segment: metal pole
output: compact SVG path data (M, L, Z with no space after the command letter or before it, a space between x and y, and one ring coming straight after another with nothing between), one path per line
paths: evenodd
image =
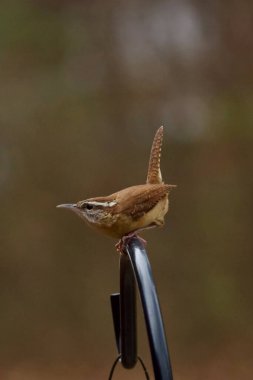
M111 373L109 378L111 379L116 365L120 359L123 366L128 369L133 368L138 360L142 363L141 359L137 356L136 301L136 280L138 287L144 314L150 349L154 373L156 380L173 380L172 371L162 317L151 268L146 251L142 244L138 238L132 238L126 246L126 252L120 256L120 293L111 295L111 300L114 328L119 355L112 368ZM148 374L143 363L143 368L148 379Z
M138 284L146 325L149 341L150 349L155 377L158 380L173 380L171 365L168 350L162 317L151 268L146 251L138 238L132 238L128 243L126 247L126 251L131 261L133 269Z
M124 367L128 369L132 368L136 365L137 359L137 340L136 317L136 285L135 278L132 267L129 257L125 254L121 254L120 259L120 342L121 362Z

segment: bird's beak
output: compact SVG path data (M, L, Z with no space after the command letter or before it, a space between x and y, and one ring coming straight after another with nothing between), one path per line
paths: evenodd
M56 206L57 208L61 208L72 209L72 210L78 205L74 204L61 204Z

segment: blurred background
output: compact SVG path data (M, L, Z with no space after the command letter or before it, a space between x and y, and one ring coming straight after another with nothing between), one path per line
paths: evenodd
M253 257L253 178L252 174L253 156L253 69L253 4L249 1L236 2L171 0L103 1L47 0L2 0L0 4L0 157L1 240L0 279L0 377L4 380L53 380L106 379L116 352L108 295L118 290L118 258L113 241L88 229L74 214L54 208L58 204L108 194L131 185L145 182L150 148L155 131L161 125L166 126L162 160L162 170L165 181L179 186L171 195L171 207L165 228L144 233L161 303L169 344L175 379L231 379L253 379L253 325L252 277ZM143 320L139 312L139 352L152 373ZM139 368L128 372L118 368L115 378L139 380L143 376Z

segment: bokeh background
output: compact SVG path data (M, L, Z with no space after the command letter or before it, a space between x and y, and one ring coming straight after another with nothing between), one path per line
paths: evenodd
M162 160L162 170L165 181L179 186L171 195L171 209L164 229L146 232L148 250L158 289L169 342L175 380L253 379L253 304L252 297L253 275L253 175L253 105L253 3L249 1L146 1L2 0L0 4L0 165L1 240L0 279L0 377L4 380L53 380L106 379L116 352L108 295L118 290L118 260L113 241L88 229L82 221L73 214L54 208L58 204L111 193L126 186L145 182L150 147L156 129L162 124L166 126ZM152 373L143 320L139 315L139 352ZM119 368L115 378L135 380L144 377L140 370L125 371Z

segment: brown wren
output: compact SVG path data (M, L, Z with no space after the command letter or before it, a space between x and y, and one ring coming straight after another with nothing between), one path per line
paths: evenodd
M143 241L137 234L139 231L155 227L164 225L164 215L168 212L169 204L169 193L170 189L177 186L165 184L162 180L160 165L161 150L163 135L163 127L160 127L157 131L153 141L150 157L146 184L138 185L129 187L114 193L108 196L104 196L86 199L72 204L61 204L56 207L67 208L73 211L83 219L88 225L105 234L120 239L116 246L118 251L123 252L127 240L134 236L136 236Z

